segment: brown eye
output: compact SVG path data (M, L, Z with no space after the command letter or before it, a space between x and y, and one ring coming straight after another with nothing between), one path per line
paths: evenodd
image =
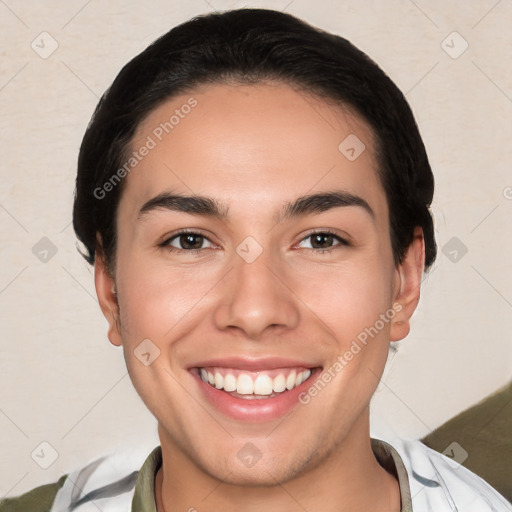
M188 251L201 250L213 246L213 244L204 236L198 233L188 232L179 233L166 241L163 245L168 248L172 250L181 250Z
M311 235L311 244L313 248L318 249L325 249L333 246L334 238L332 234L324 233L318 233Z
M306 237L300 242L299 246L303 248L320 251L325 250L330 250L335 248L338 246L348 246L349 244L347 241L333 233L321 231L321 232L312 233Z
M204 236L193 234L184 234L179 236L179 241L181 248L186 249L197 249L201 248L204 240Z

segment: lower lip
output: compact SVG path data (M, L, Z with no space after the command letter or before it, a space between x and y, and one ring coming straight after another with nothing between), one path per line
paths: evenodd
M232 396L226 392L218 389L203 381L199 376L197 370L193 370L192 372L202 392L210 403L218 410L222 413L234 419L251 423L272 421L281 417L287 414L299 403L298 398L301 393L309 388L321 370L318 368L312 370L312 375L302 384L291 390L285 391L272 398L256 399L243 399Z

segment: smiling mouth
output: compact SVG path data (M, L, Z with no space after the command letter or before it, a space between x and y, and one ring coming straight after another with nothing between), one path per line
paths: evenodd
M217 367L195 368L201 380L217 390L223 391L236 398L249 400L274 398L294 389L311 378L315 368L305 368L301 367L293 368L284 368L268 370L254 371L241 370L232 368Z

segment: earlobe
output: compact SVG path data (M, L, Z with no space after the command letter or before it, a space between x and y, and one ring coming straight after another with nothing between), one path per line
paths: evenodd
M418 226L414 231L413 239L404 256L403 260L397 269L399 286L394 299L395 304L394 308L397 313L392 321L390 333L390 341L400 341L407 336L410 330L410 320L419 302L421 282L424 268L425 258L425 247L423 233L422 229Z
M118 346L122 346L122 340L119 319L119 309L115 281L108 271L103 254L96 253L94 269L95 287L100 307L108 323L108 338L113 345Z

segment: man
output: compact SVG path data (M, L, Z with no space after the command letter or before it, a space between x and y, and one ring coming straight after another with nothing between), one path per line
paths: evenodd
M116 456L97 460L51 486L37 489L22 497L4 501L0 510L63 510L254 511L338 511L378 510L384 512L420 510L509 510L507 502L477 476L418 443L389 444L369 437L369 403L385 367L390 342L405 338L419 298L422 274L434 262L436 251L430 207L433 194L433 176L413 116L401 92L370 59L344 39L317 30L288 15L274 11L248 9L199 17L172 30L125 66L101 100L84 137L79 157L73 226L95 271L96 290L112 344L122 346L129 374L138 393L157 420L160 442L141 468L128 464L120 472Z

